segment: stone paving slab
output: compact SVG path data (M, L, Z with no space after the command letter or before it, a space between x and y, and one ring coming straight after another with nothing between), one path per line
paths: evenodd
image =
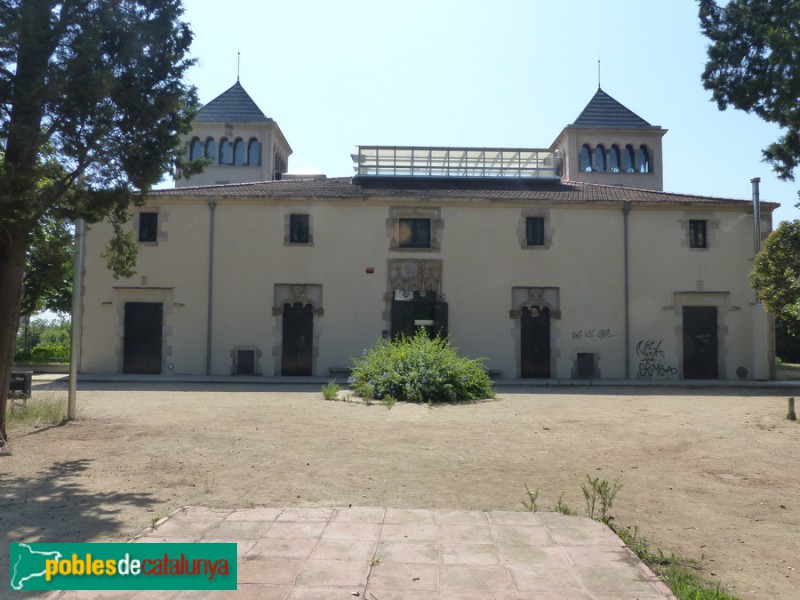
M125 600L170 599L351 600L356 597L368 600L659 600L675 598L666 586L637 558L607 526L584 517L569 517L555 513L418 510L365 507L333 508L259 508L223 510L188 506L163 519L131 542L236 542L238 551L238 591L161 591L101 592L73 591L52 593L50 600L85 600L111 597Z

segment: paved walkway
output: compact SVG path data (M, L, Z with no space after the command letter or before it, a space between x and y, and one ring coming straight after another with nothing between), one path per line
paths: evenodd
M232 598L270 600L463 600L660 600L674 598L666 587L642 564L606 526L584 517L569 517L555 513L459 511L368 508L260 508L229 510L187 507L158 522L155 527L136 537L134 542L238 542L238 591L221 592L113 592L114 598L143 600L147 598ZM108 598L109 592L57 592L50 597L65 600Z

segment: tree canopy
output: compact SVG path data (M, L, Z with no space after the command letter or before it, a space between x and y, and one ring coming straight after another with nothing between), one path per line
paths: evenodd
M709 38L708 59L702 78L705 89L710 90L721 111L730 105L747 112L752 112L766 121L777 124L785 131L779 139L763 150L764 159L772 165L781 180L794 180L793 172L800 162L800 0L733 0L724 6L719 6L716 0L699 0L699 15L702 32Z
M800 334L800 221L795 220L791 222L782 222L778 227L767 239L762 250L756 257L753 271L750 276L751 282L768 312L781 319L789 332L796 336Z
M0 180L0 444L6 438L5 423L7 392L18 317L22 301L23 279L28 252L41 218L73 221L81 216L91 223L107 218L114 224L124 251L129 251L124 226L131 203L142 203L145 193L168 172L189 176L203 165L184 161L180 138L186 133L197 107L196 91L183 80L193 62L188 55L193 33L183 20L182 0L82 0L0 0ZM129 262L122 261L121 269L130 268Z
M45 216L38 221L32 233L24 279L24 292L21 310L21 316L27 317L41 310L48 310L58 312L71 312L73 270L72 266L73 234L69 221L55 219Z

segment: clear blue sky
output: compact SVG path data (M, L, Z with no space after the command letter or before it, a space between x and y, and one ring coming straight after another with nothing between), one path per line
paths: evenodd
M352 175L351 153L358 144L472 146L548 147L564 126L574 121L598 88L597 59L601 59L601 83L606 92L652 124L669 129L664 139L664 191L749 199L751 177L761 177L761 199L782 203L773 222L800 217L795 205L799 184L780 182L761 160L761 149L779 137L779 129L739 110L719 111L700 82L707 42L700 32L694 0L487 0L405 0L401 2L334 0L185 0L186 18L196 35L192 50L199 63L189 74L204 104L236 82L237 51L241 51L241 82L266 115L276 120L293 148L288 170L322 172L331 177Z

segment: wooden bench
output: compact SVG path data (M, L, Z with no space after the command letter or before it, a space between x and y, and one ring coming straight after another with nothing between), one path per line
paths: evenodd
M501 377L503 372L501 369L487 369L487 373L490 377L492 379L497 379Z
M12 371L9 389L9 393L18 392L23 398L30 398L32 391L32 379L33 371L25 371L19 370L17 371Z

